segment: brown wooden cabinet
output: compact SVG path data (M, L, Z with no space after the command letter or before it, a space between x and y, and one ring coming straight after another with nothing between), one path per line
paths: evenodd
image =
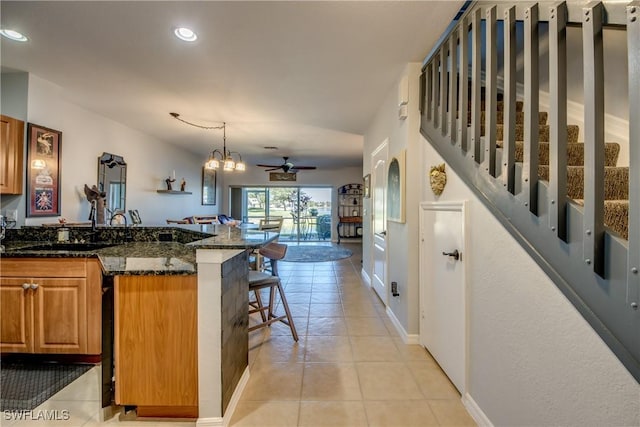
M0 291L2 315L0 322L0 351L14 353L97 354L101 353L101 274L99 262L94 259L37 259L3 259L0 264L2 275L0 279Z
M197 275L183 276L140 276L127 276L116 276L114 280L114 309L115 331L114 335L115 361L115 400L117 404L137 406L137 416L172 417L195 418L198 414Z
M24 122L4 115L0 115L0 194L22 194L23 174L24 126Z

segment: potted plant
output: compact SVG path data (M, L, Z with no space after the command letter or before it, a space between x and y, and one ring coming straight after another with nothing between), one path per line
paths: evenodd
M319 211L315 208L310 208L309 210L309 214L314 217L317 216L318 212Z

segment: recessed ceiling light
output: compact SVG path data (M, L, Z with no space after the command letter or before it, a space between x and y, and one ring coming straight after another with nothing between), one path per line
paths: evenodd
M184 41L191 42L195 41L197 38L197 34L192 30L188 28L184 27L179 27L174 30L174 34L180 39Z
M27 37L21 33L17 31L9 29L0 29L0 35L1 35L7 38L15 41L24 42L28 41Z

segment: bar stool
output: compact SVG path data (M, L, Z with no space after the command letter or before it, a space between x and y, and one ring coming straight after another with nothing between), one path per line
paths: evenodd
M298 342L298 336L295 327L277 270L277 261L283 259L287 250L287 245L276 243L270 243L259 249L260 255L269 260L271 269L271 275L264 272L249 270L249 291L254 293L255 300L249 300L249 314L260 313L262 322L249 328L250 331L269 326L273 323L279 321L289 326L294 340ZM285 311L285 315L277 316L274 312L276 289L279 293L281 303ZM264 288L269 288L269 298L268 305L263 304L260 292Z

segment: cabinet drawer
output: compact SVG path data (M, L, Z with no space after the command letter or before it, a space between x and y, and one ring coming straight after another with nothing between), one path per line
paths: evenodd
M54 259L36 258L27 258L23 259L4 259L0 261L0 270L3 277L80 277L84 278L87 274L86 259L58 258Z

